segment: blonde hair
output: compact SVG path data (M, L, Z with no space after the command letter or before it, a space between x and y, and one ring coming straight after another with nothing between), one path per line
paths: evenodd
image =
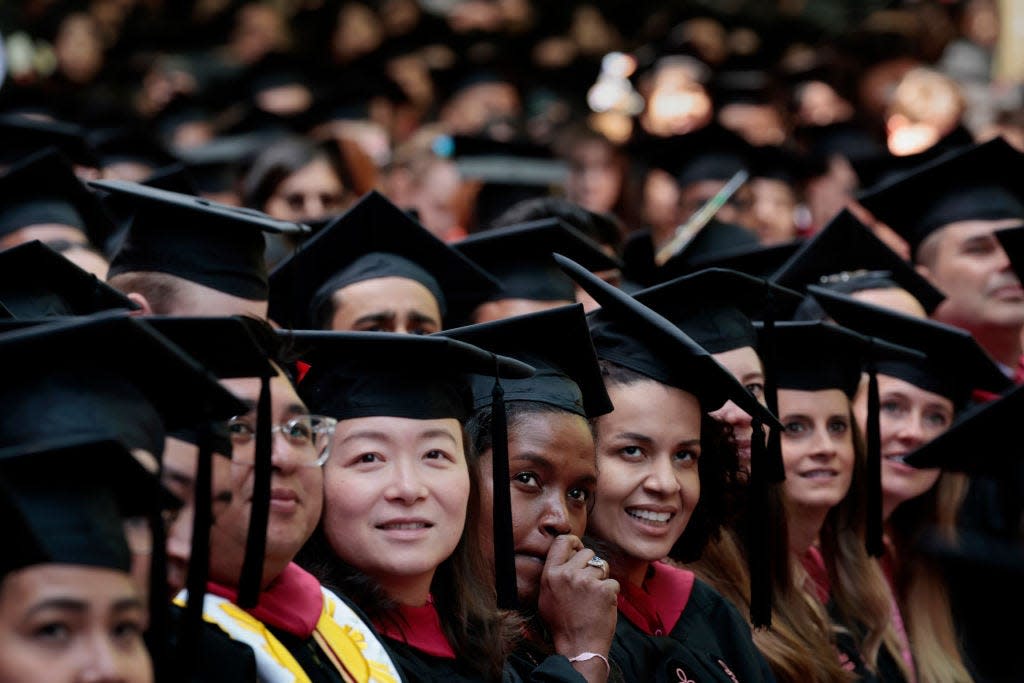
M936 69L922 66L909 70L898 83L889 102L888 116L902 115L912 123L928 123L943 132L952 131L960 121L966 109L966 101L958 83Z

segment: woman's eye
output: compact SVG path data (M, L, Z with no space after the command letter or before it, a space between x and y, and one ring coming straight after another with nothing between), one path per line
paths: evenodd
M677 461L688 462L696 462L699 458L699 453L693 450L683 450L676 453L674 457Z
M932 426L938 428L945 428L951 423L951 417L946 414L938 412L928 413L925 416L925 420Z
M834 419L829 422L828 428L831 433L838 434L842 434L849 430L849 425L847 421L843 419Z
M751 383L744 386L755 398L759 398L763 397L764 393L764 385L761 383Z
M144 631L144 626L141 622L134 620L126 620L115 625L113 631L114 637L123 640L130 640L141 639Z
M793 435L798 435L803 434L806 430L806 424L800 421L791 421L782 423L786 434Z
M433 449L425 452L425 457L430 460L438 460L445 459L449 456L443 451L438 449Z
M902 404L896 401L883 401L880 405L880 412L896 415L904 412Z
M513 475L513 480L521 484L532 487L539 487L539 478L534 472L520 472Z
M621 455L627 458L633 459L641 457L644 454L641 448L637 446L625 446L619 450Z
M380 461L380 457L378 454L370 452L361 454L355 459L355 462L360 463L372 463Z
M33 631L33 636L39 639L50 641L63 641L70 638L71 630L68 624L60 622L54 622L41 625Z
M576 487L571 489L567 492L567 496L572 500L576 502L585 503L589 502L592 497L592 493L590 490L580 487Z

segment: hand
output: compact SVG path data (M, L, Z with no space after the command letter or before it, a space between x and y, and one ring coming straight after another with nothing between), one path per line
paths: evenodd
M587 563L595 556L593 551L586 548L577 536L562 535L556 538L549 550L542 574L538 606L539 614L551 632L556 652L570 658L582 652L594 652L607 655L614 635L617 616L618 581L608 577L607 561L602 568ZM604 680L606 676L605 664L595 658L586 662L574 663L575 667L583 673L592 669L600 674L599 679L588 676L588 680Z

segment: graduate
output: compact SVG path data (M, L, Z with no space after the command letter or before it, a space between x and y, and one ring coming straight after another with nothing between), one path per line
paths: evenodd
M927 361L894 360L878 364L879 432L881 455L882 512L885 532L885 554L882 559L894 595L894 621L904 641L904 659L919 680L948 681L973 680L963 656L950 607L948 589L940 566L919 548L923 535L938 532L948 537L956 536L956 523L968 482L963 474L935 469L916 469L904 463L904 457L944 432L967 406L976 389L999 395L1012 387L1012 382L966 331L929 320L921 320L813 286L809 291L835 320L851 329L925 352ZM863 432L867 426L868 382L862 381L854 401L854 413Z
M387 644L406 681L499 681L519 620L496 609L494 588L479 545L480 498L475 458L468 456L462 428L472 408L468 373L522 377L532 374L532 367L449 338L388 333L296 332L292 334L310 368L300 384L303 397L313 409L337 421L324 471L324 513L303 561L321 576L324 583L349 596L368 616Z
M538 369L532 378L501 381L504 397L504 419L492 412L493 379L479 374L472 379L474 410L466 428L472 451L479 460L480 489L482 494L481 549L494 549L491 563L506 569L514 562L514 595L499 597L499 603L510 596L528 624L526 633L511 661L521 676L571 674L570 666L590 682L608 680L614 665L607 660L616 622L618 582L608 576L608 564L582 543L598 477L594 439L589 421L612 410L593 349L582 304L571 305L450 330L441 334L527 362ZM492 512L499 508L501 489L510 490L512 537L503 539L496 531ZM507 455L500 453L495 426L507 424ZM497 471L494 464L507 457L507 472Z
M627 680L748 680L774 680L771 669L754 644L746 618L725 597L689 571L661 561L670 556L683 562L695 559L725 518L727 489L740 475L739 460L722 424L706 414L730 400L766 424L778 426L772 414L706 351L664 318L626 294L611 287L567 258L555 255L560 265L602 305L590 317L590 329L614 411L598 418L595 424L599 474L594 507L588 522L588 536L603 547L602 556L611 564L611 576L620 582L619 613L611 654Z
M762 429L754 429L752 416L730 401L710 415L730 425L745 477L735 497L736 506L718 538L712 539L697 560L686 565L725 596L750 620L755 644L764 655L778 681L836 681L848 676L839 666L828 632L828 624L816 610L809 609L790 572L786 519L777 454L768 454ZM672 322L706 350L765 406L775 403L774 387L762 356L770 345L760 343L751 318L783 318L803 300L796 292L739 272L718 268L711 268L637 292L635 298ZM752 447L759 447L756 462L752 462Z
M271 272L270 318L284 328L428 334L461 322L476 305L501 287L481 267L450 247L375 190L362 196L347 212L332 221Z
M0 679L11 682L113 680L129 683L150 683L155 680L154 665L144 639L150 616L144 589L131 576L132 559L123 525L126 518L175 508L177 502L119 441L97 437L69 437L0 448L0 501L7 544L0 565Z

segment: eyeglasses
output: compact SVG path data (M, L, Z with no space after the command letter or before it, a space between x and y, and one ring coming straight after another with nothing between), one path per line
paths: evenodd
M336 419L320 415L299 415L284 423L271 426L271 434L280 433L300 456L308 456L308 460L299 462L302 466L321 467L329 457L329 444L337 423ZM256 423L255 416L248 415L232 417L227 423L233 447L248 446L254 442L256 433ZM233 453L232 462L245 465L254 465L255 451L248 453Z

